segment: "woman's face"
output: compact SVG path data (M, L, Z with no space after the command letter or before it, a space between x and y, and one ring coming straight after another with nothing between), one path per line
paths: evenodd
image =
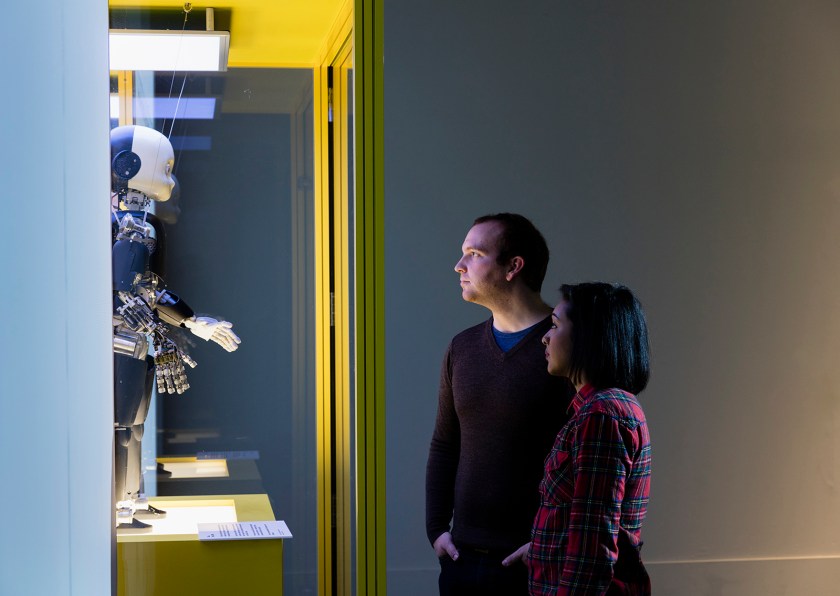
M552 313L552 325L543 337L542 342L546 347L545 354L547 361L547 369L550 375L569 377L572 342L571 337L572 324L567 317L568 302L562 300L554 309Z

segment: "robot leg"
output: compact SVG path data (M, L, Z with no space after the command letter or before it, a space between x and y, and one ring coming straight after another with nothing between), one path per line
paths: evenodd
M144 424L149 412L155 381L155 369L153 357L147 357L148 368L144 395L131 430L131 436L128 447L128 478L137 483L131 487L134 501L134 516L145 520L154 519L160 519L166 516L166 512L150 505L145 494L144 483L144 470L142 458L142 442L144 435Z
M151 529L150 525L134 520L135 502L139 492L139 468L132 463L131 447L133 440L132 428L143 404L150 367L153 375L153 366L145 359L141 360L120 354L114 354L115 436L115 507L119 530Z

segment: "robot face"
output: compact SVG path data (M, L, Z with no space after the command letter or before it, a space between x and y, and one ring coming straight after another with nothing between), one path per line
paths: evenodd
M174 163L174 151L170 142L164 135L154 129L143 126L126 126L115 128L111 133L112 161L112 170L116 178L129 190L136 190L156 201L168 201L175 183L172 174Z
M140 157L141 163L137 175L128 181L128 188L140 191L156 201L164 201L168 200L175 183L171 176L174 163L174 152L171 144L165 136L156 130L147 127L135 126L132 151Z

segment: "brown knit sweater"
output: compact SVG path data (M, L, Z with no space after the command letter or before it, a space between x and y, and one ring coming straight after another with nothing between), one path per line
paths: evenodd
M568 380L550 376L547 372L542 337L550 325L548 316L506 354L499 348L493 336L492 318L460 333L450 343L442 364L437 418L428 456L426 479L426 525L428 538L432 543L444 532L451 530L456 547L468 546L511 552L529 540L531 528L539 502L538 487L543 474L544 461L559 431L568 418L566 411L574 391Z

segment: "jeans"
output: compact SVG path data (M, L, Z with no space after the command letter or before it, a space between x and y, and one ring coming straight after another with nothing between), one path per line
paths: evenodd
M509 553L494 553L459 547L459 560L453 561L447 554L440 558L441 572L439 578L440 596L528 596L528 574L526 566L518 561L507 567L502 566L501 562Z

